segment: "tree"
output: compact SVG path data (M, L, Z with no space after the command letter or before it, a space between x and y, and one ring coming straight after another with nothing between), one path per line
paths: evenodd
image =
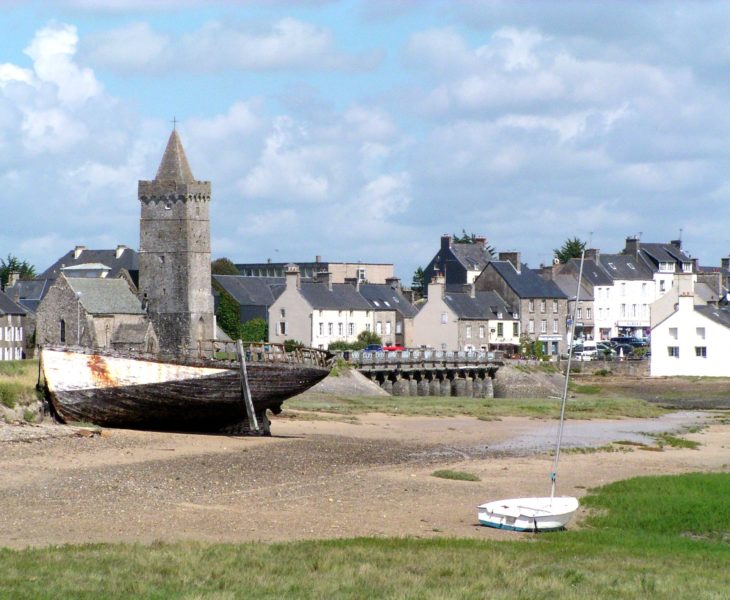
M411 284L411 288L417 300L425 296L425 288L426 284L425 277L425 273L422 267L418 267L414 273Z
M374 332L366 330L359 333L357 337L357 342L362 345L362 347L373 344L382 344L382 340L380 336Z
M229 259L224 257L214 260L211 264L211 270L212 274L225 275L240 275L240 273L233 262Z
M243 341L256 342L260 342L267 341L268 337L268 326L265 320L261 318L254 318L243 323L240 327L240 337Z
M466 229L462 229L462 235L460 236L456 234L452 234L452 242L459 244L476 244L478 236L476 234L472 233L467 234L465 230ZM496 249L490 245L486 245L485 248L492 257L496 256Z
M0 289L4 289L8 282L11 273L19 273L21 279L33 279L36 275L34 266L26 261L21 261L16 257L8 253L7 259L0 259Z
M554 255L561 263L565 263L574 258L580 258L586 246L586 242L582 241L579 238L576 237L570 238L565 241L560 249L554 249Z
M218 307L216 311L216 317L217 323L226 334L233 340L239 339L241 326L239 315L239 307L237 302L220 286L214 282L214 286L219 293L219 300Z

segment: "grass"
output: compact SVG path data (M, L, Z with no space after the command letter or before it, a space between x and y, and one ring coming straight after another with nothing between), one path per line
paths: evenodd
M669 446L675 448L683 448L696 449L700 446L699 442L689 440L673 435L666 433L652 435L660 447Z
M697 474L639 478L618 482L593 491L581 501L591 510L582 527L554 533L511 537L509 541L466 539L363 538L270 544L212 545L200 543L58 546L20 550L0 550L0 597L17 599L176 598L192 599L281 598L382 598L567 599L726 599L730 583L728 532L730 517L726 502L730 491L730 474ZM455 508L475 519L471 508L456 503Z
M284 405L285 410L296 410L303 419L305 411L347 415L354 415L377 412L393 415L442 417L469 416L485 420L512 416L522 416L538 418L558 418L560 398L529 398L525 399L505 398L488 399L480 398L425 396L396 397L392 396L349 396L308 392L289 400ZM566 407L567 418L582 419L628 417L642 418L659 416L666 413L665 409L642 400L624 397L607 397L599 395L589 395L585 397L570 398Z
M0 404L8 408L14 408L18 405L27 405L36 400L36 394L35 385L37 380L38 360L27 360L23 361L0 361Z
M440 470L434 471L431 475L434 477L453 480L464 481L468 481L472 482L481 481L480 478L473 474L467 472L461 471L450 470Z

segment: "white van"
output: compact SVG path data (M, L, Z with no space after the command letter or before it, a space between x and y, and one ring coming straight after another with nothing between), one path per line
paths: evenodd
M593 340L585 340L577 346L574 355L578 360L585 361L595 360L599 358L598 350L596 342Z

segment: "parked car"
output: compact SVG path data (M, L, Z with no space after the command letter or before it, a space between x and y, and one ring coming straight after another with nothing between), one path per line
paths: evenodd
M611 342L613 342L618 345L625 344L630 345L634 347L644 347L648 345L648 340L644 338L640 338L629 336L619 336L611 338Z
M406 350L403 346L399 345L386 345L388 346L384 346L383 345L382 350L388 352L394 351L393 352Z
M628 357L633 354L636 347L630 344L618 344L614 348L617 357Z
M381 352L384 350L383 349L382 345L378 344L368 344L364 349L365 352Z

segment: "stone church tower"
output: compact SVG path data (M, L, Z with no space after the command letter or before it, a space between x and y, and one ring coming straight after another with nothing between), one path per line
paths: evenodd
M197 181L193 176L177 132L173 129L155 178L151 181L139 181L138 192L141 208L139 267L139 293L154 326L162 353L186 354L198 352L198 340L210 340L214 338L215 319L211 286L211 263L209 209L211 197L211 185L209 181Z

